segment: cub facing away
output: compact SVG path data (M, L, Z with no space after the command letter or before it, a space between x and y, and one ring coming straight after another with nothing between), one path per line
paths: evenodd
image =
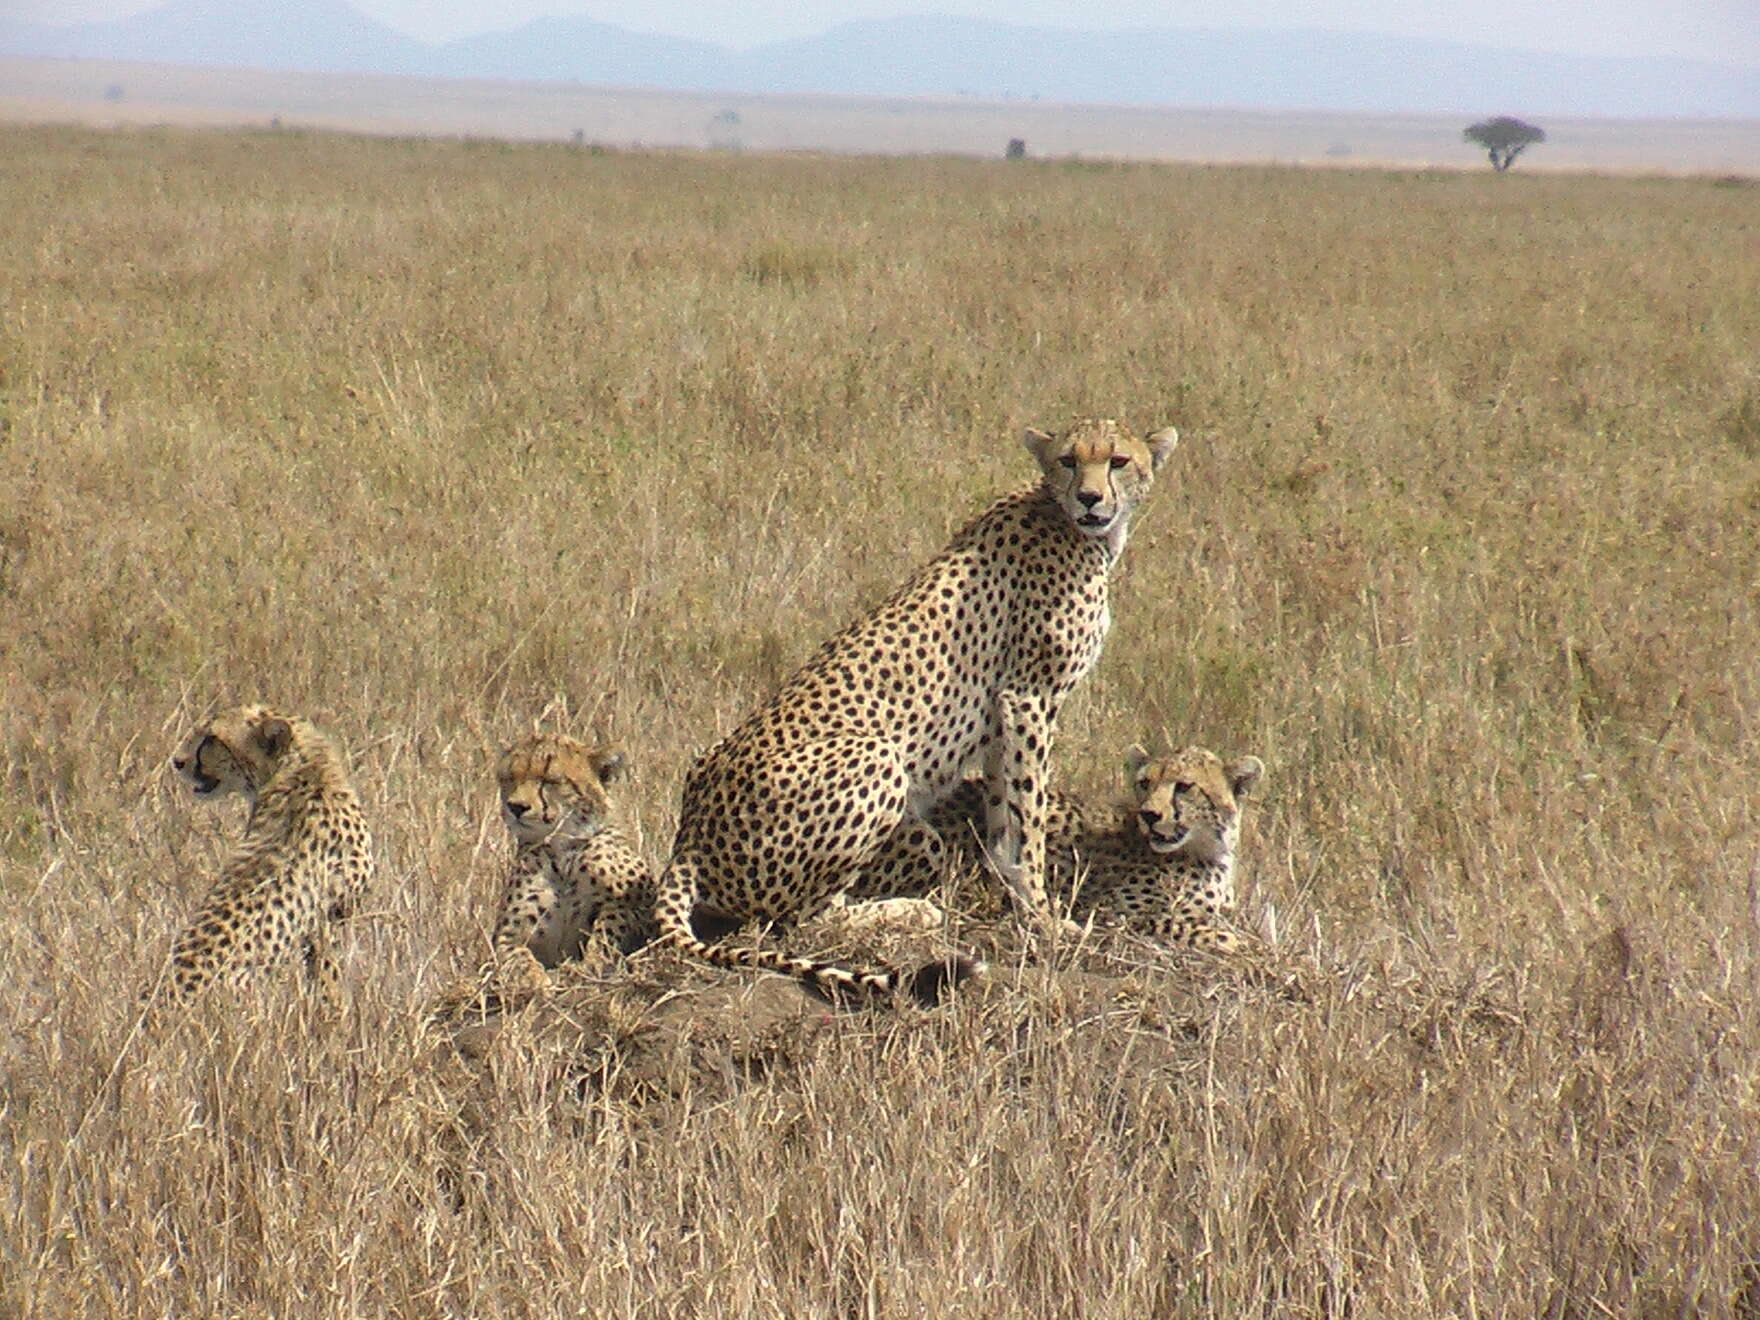
M372 841L361 805L337 746L308 721L255 703L222 711L191 731L171 764L199 799L241 793L251 804L244 832L197 911L174 944L169 967L169 994L187 1000L218 979L237 983L297 952L322 988L333 989L336 971L325 941L325 927L350 915L377 875Z

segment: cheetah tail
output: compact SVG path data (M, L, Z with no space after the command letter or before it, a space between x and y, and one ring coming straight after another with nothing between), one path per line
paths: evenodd
M954 988L985 971L983 963L959 956L933 961L912 972L889 968L876 971L860 971L835 964L759 948L731 948L705 943L691 929L689 914L699 893L695 860L674 857L661 879L657 914L661 940L716 966L732 970L764 970L791 976L811 992L832 1003L841 1004L852 999L889 997L903 988L920 1004L932 1007Z

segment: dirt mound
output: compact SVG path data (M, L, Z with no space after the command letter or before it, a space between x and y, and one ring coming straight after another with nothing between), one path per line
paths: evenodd
M1097 1038L1108 1071L1146 1076L1195 1067L1204 1038L1249 1000L1309 998L1302 971L1273 952L1227 960L1127 939L1072 942L1045 959L1025 951L1012 925L966 931L984 950L988 969L935 1010L919 1007L902 993L895 1002L834 1007L784 977L730 975L662 949L601 965L569 963L553 972L547 987L498 990L487 973L442 995L435 1012L446 1066L469 1079L470 1088L543 1085L571 1103L608 1103L638 1109L660 1101L714 1102L757 1082L791 1088L822 1041L866 1037L879 1049L901 1035L924 1029L950 1050L1026 1057L1030 1035Z

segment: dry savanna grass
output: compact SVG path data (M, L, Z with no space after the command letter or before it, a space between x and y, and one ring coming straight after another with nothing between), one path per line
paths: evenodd
M549 146L7 128L0 156L0 903L0 1315L1752 1316L1760 1312L1760 754L1760 216L1752 189L1702 181L589 153ZM495 1029L437 1032L424 1007L480 956L507 846L493 806L489 757L532 722L616 739L633 762L626 817L651 856L664 856L684 767L844 620L896 583L976 508L1029 473L1015 432L1088 412L1181 427L1185 438L1125 554L1108 651L1061 726L1064 780L1105 793L1130 741L1198 742L1268 763L1242 850L1247 912L1277 943L1238 966L1107 939L1034 950L976 897L943 934L870 949L804 930L797 943L858 954L979 950L995 971L946 1008L843 1011L664 957L578 972ZM236 810L190 802L164 769L179 733L212 704L258 698L319 719L348 747L380 839L382 889L344 935L344 1005L303 1004L292 976L138 1029L134 1005L239 829Z

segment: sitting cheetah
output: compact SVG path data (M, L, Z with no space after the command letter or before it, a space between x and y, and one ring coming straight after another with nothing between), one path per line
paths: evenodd
M897 970L863 973L762 949L727 949L706 944L691 931L693 912L733 920L791 921L824 907L890 839L906 841L929 883L944 870L945 849L924 815L958 786L969 763L981 762L984 777L986 852L1017 908L1036 921L1050 918L1044 891L1043 821L1049 757L1057 715L1065 699L1098 658L1109 623L1107 577L1124 546L1129 519L1178 441L1172 427L1140 439L1112 420L1084 420L1059 435L1028 429L1024 443L1040 467L1041 479L996 501L890 597L825 644L768 702L693 764L684 787L673 855L659 882L657 916L664 939L718 965L783 971L834 997L842 991L889 993L905 981ZM967 968L924 968L913 985L925 997Z
M1214 753L1195 745L1158 759L1135 745L1126 752L1125 767L1132 800L1122 815L1096 811L1068 793L1053 792L1048 803L1046 833L1049 869L1056 894L1076 919L1124 927L1161 940L1228 952L1239 950L1241 938L1218 922L1235 908L1234 862L1239 836L1239 804L1263 774L1263 762L1251 755L1226 764ZM928 823L944 840L954 843L969 863L982 864L983 781L969 778L928 816ZM909 847L902 841L884 851L849 890L849 898L871 899L914 892L924 879Z
M569 737L537 733L516 741L500 758L496 772L503 817L516 842L516 852L493 933L493 949L501 972L534 983L544 980L543 970L578 955L590 935L627 954L654 938L652 874L623 834L609 821L610 805L606 785L624 774L624 757L608 748L590 748Z
M210 798L233 792L245 794L251 805L243 837L171 953L170 990L175 999L188 999L217 978L237 982L298 949L313 976L327 986L336 973L323 943L323 925L347 916L375 879L372 843L359 801L336 746L305 719L280 715L259 704L226 710L194 729L172 760L197 797Z

